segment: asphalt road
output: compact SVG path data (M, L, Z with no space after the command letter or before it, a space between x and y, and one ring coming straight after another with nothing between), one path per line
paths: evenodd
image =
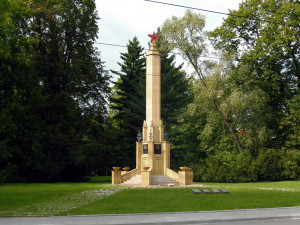
M216 222L212 222L200 223L184 224L187 225L299 225L300 223L300 218L296 219L295 218L291 218L289 219L276 219L258 220L240 221L231 222L233 221Z
M0 224L3 225L99 225L122 224L126 225L141 224L145 225L150 224L177 225L175 224L193 225L198 224L202 225L206 224L227 225L270 225L300 225L300 207L285 207L283 208L249 209L243 210L233 210L211 211L189 212L170 213L136 214L126 214L104 215L94 215L72 216L42 217L22 217L0 218Z

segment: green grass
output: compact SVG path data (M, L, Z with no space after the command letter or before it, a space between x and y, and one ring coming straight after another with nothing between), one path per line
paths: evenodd
M0 216L39 216L62 215L100 214L123 213L140 213L163 212L194 211L219 210L279 207L300 206L300 181L269 182L253 183L222 184L216 183L204 183L207 188L226 188L232 193L228 194L193 194L191 187L187 188L177 188L173 187L161 188L123 188L109 185L110 177L93 177L90 182L84 183L65 183L43 184L6 184L0 185Z
M81 194L83 193L90 192L101 189L102 190L113 189L114 187L110 185L106 181L110 179L110 177L102 177L98 178L98 182L93 181L85 183L32 183L10 184L4 184L0 185L0 217L7 216L31 216L55 215L56 212L51 212L50 208L48 213L32 214L32 211L36 211L36 207L44 206L48 206L51 204L62 204L70 202L70 199L73 199L73 202L76 201L76 196L87 197ZM69 206L65 208L70 208ZM51 211L56 211L54 209Z
M111 176L92 176L94 177L90 177L89 182L92 183L102 183L111 184Z

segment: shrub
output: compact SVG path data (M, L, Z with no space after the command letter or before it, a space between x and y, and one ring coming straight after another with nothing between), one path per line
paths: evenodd
M258 174L258 179L262 181L277 181L282 179L281 172L282 174L282 159L281 161L282 156L281 151L280 151L273 149L262 149L259 153L257 160Z
M205 159L200 160L200 164L194 167L194 181L218 182L246 182L250 181L249 178L249 172L248 168L251 163L251 156L248 154L240 154L236 155L235 153L225 152L218 152L214 155L210 155Z
M285 180L292 180L299 179L300 177L300 151L298 150L287 150L285 151L283 150L282 167L283 167L282 176Z
M300 179L300 150L285 150L265 149L261 149L255 159L248 151L238 154L224 151L224 152L219 151L212 155L209 155L206 159L201 159L199 163L193 166L194 176L194 181L213 182L247 182L268 181L291 180Z

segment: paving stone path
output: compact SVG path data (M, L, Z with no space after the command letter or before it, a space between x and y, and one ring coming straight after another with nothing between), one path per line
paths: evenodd
M122 189L108 189L92 190L84 191L66 196L55 200L34 204L29 205L21 207L14 209L3 211L0 212L0 216L52 216L57 215L62 212L71 210L71 209L86 205L112 195L120 191Z

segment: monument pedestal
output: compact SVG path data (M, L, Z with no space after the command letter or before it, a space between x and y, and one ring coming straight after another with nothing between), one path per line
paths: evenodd
M179 174L179 185L182 186L189 185L193 183L193 171L180 171L178 172Z
M141 186L147 186L151 185L151 171L147 171L143 170L142 172L141 170Z
M164 128L161 120L158 127L151 126L147 126L146 120L143 127L143 140L140 142L136 142L136 164L138 172L142 171L142 168L146 167L150 167L152 171L152 175L167 175L167 171L166 169L170 167L170 142L163 140L163 136ZM152 137L152 132L158 131L156 137ZM150 134L149 136L146 134Z
M112 173L112 184L115 185L117 184L121 184L121 171L117 171L113 170Z

